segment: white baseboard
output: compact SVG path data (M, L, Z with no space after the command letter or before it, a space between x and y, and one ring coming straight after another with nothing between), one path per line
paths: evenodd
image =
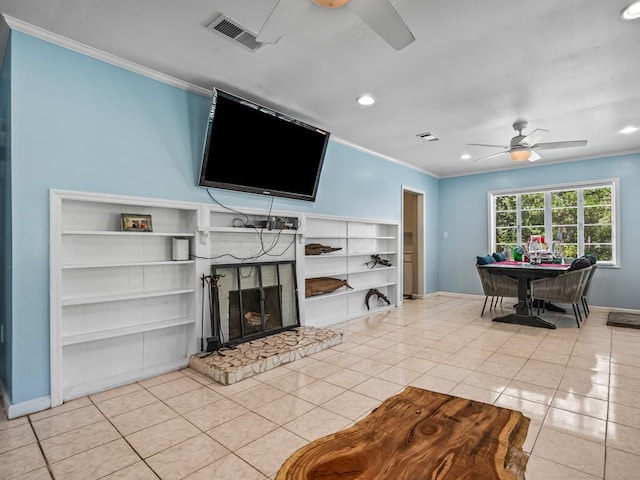
M16 404L11 404L11 402L2 381L0 381L0 395L1 393L3 407L9 420L33 413L48 409L51 405L51 401L50 396L47 396L34 399Z

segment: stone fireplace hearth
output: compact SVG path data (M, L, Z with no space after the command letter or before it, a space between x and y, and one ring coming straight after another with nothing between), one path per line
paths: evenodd
M231 348L225 348L206 354L197 354L190 356L189 367L211 378L216 382L225 385L233 384L241 380L266 371L342 343L344 334L332 330L312 327L298 327L294 329L270 335L266 337L243 343Z

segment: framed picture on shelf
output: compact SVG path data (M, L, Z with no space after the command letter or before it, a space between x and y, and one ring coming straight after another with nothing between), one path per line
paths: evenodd
M152 232L152 220L151 215L121 213L121 221L122 231Z

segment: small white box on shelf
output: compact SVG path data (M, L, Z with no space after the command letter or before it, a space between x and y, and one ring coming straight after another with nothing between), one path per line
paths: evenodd
M174 237L172 240L172 260L176 261L189 260L189 240L186 238L178 238Z

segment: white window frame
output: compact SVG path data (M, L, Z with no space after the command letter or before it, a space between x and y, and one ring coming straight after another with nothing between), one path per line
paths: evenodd
M551 191L610 186L612 190L612 253L613 261L598 261L599 265L617 268L621 266L620 254L619 197L620 193L619 178L611 178L582 182L568 183L489 191L487 196L489 217L488 244L491 251L496 251L496 241L495 237L496 225L495 196L534 193L545 193L545 226L551 225L551 206L549 200ZM584 229L582 200L579 196L578 205L578 239L579 249L584 249ZM520 226L521 205L517 204L517 221Z

